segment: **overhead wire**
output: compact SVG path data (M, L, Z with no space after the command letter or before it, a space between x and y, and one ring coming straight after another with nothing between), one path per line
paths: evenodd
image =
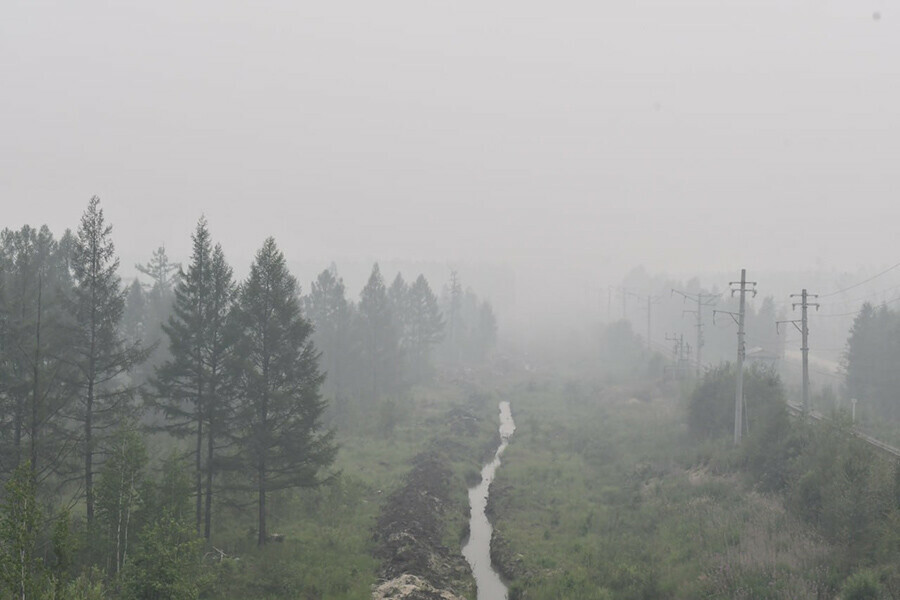
M900 261L892 266L867 279L847 287L825 294L818 295L820 299L830 297L850 290L865 284L899 267L900 267Z
M843 313L821 314L817 314L813 316L823 318L842 317L847 316L851 316L856 315L862 312L862 308L852 311ZM891 304L895 302L900 301L900 296L899 296L883 302L878 306Z

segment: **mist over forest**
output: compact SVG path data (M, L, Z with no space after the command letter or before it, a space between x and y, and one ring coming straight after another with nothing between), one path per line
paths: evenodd
M492 600L897 599L900 595L900 257L894 223L900 178L900 12L886 0L642 0L627 3L397 0L390 2L79 2L7 0L0 5L0 421L0 600Z

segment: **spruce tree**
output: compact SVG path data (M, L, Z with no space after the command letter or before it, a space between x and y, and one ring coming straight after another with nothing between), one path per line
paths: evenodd
M350 335L352 308L346 297L345 285L342 279L338 277L335 265L331 265L328 269L322 271L311 285L309 295L304 298L305 313L314 327L312 337L314 345L321 353L320 362L326 375L323 392L337 403L343 399L347 382L347 372L351 358Z
M194 461L195 525L199 534L202 524L203 488L203 434L207 380L207 370L204 364L204 354L206 345L207 313L210 291L211 248L210 235L205 220L201 218L192 236L193 250L187 272L183 274L175 288L175 300L172 314L163 329L168 337L171 358L156 370L155 377L151 382L155 392L156 405L163 410L169 423L169 431L180 437L194 435Z
M220 244L213 248L210 267L209 298L205 313L205 343L203 358L208 380L205 417L207 425L207 440L204 537L210 539L214 474L217 470L216 450L227 434L228 421L231 413L229 382L227 367L236 341L230 319L236 292L232 269L227 262Z
M4 412L10 417L2 424L12 430L2 438L12 444L2 450L6 468L16 467L24 460L26 451L30 460L32 476L36 479L43 475L60 469L68 447L60 413L68 400L64 384L68 366L65 360L67 337L62 300L70 285L66 264L59 247L46 225L39 230L26 226L18 231L4 231L0 236L0 265L5 293L0 301L2 316L0 327L0 397L6 405Z
M378 400L382 394L391 391L397 380L397 375L399 364L399 341L391 304L377 262L373 268L366 286L362 289L358 309L358 326L357 331L360 338L362 364L372 400Z
M411 361L416 379L420 381L425 378L431 367L430 361L432 348L444 338L444 323L437 299L424 276L420 274L410 288L408 296L408 321L407 330L408 344Z
M332 432L321 430L320 421L326 404L318 392L323 379L318 366L318 354L310 340L312 327L301 315L296 281L287 270L284 257L270 237L258 252L248 278L240 288L234 316L239 333L232 369L238 402L235 422L241 427L236 433L240 440L248 471L254 479L258 510L258 545L264 545L267 539L266 500L269 492L287 488L318 485L319 471L333 462L336 452Z

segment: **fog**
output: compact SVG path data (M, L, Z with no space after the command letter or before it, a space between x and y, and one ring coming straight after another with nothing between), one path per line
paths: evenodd
M0 8L0 190L5 224L46 223L56 232L75 225L90 195L101 195L126 272L163 243L176 260L188 257L190 231L202 213L240 272L267 235L274 235L292 263L321 269L331 262L362 272L375 260L427 264L434 273L454 267L476 280L506 314L531 315L552 303L560 314L577 305L605 313L606 291L635 266L722 287L744 267L753 272L874 272L897 261L892 208L900 182L900 66L900 16L888 2L799 1L481 2L151 2L12 2Z

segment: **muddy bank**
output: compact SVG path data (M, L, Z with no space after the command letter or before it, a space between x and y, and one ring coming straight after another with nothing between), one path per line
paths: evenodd
M462 550L463 555L471 566L477 585L477 596L479 600L501 600L508 597L508 591L499 572L493 568L490 549L493 529L486 510L492 484L497 470L501 464L501 456L508 445L515 428L509 402L501 402L499 406L500 424L498 430L501 442L491 460L482 467L480 480L468 492L471 512L469 524L470 536Z
M440 424L449 435L435 440L429 449L416 456L402 486L388 497L374 533L375 553L381 564L378 575L381 582L373 592L373 600L464 600L468 596L474 599L472 571L457 546L449 548L443 544L447 521L468 511L456 487L464 486L465 482L453 477L452 461L477 463L483 450L457 441L461 437L473 437L478 434L478 419L474 414L455 407Z
M501 530L494 528L492 533L490 545L490 556L493 567L505 581L511 582L525 577L528 573L524 565L523 556L513 551L508 540L503 535ZM504 497L513 492L509 485L503 486L493 484L491 488L486 511L489 517L494 518L497 506L503 502Z

